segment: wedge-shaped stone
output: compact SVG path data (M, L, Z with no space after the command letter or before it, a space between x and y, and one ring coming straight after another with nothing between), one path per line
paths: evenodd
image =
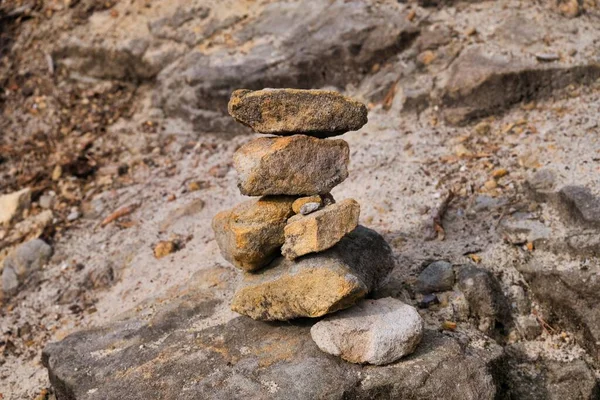
M306 254L322 251L332 247L342 239L345 235L353 230L357 227L360 211L360 204L353 199L346 199L305 216L303 215L296 215L290 218L284 230L285 236L285 242L282 248L282 254L287 258L291 260Z
M334 187L346 179L348 175L349 149L348 144L343 140L322 140L303 135L295 135L288 137L274 138L270 137L258 138L246 144L236 151L234 155L234 166L239 175L238 186L242 194L251 196L272 195L305 195L326 194Z
M287 219L294 214L292 207L295 198L286 196L268 196L255 200L251 200L243 203L230 210L221 212L214 217L212 225L218 245L224 258L240 269L247 271L253 271L266 265L278 254L280 248L284 241L284 229Z
M295 261L291 261L282 257L278 258L267 267L254 274L246 274L242 286L236 293L232 302L232 310L258 320L287 320L300 317L318 317L350 306L380 285L395 265L390 247L378 233L365 227L360 226L346 236L335 246L325 252L308 255Z
M231 116L239 122L250 127L256 132L283 135L302 133L321 138L333 136L360 129L367 121L367 109L364 104L333 91L288 89L266 89L255 91L241 89L233 92L228 105L228 110Z

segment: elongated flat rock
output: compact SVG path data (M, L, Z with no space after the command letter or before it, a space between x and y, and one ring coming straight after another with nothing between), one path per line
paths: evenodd
M284 229L285 242L282 248L282 254L288 259L293 260L303 255L311 253L323 251L330 248L340 241L345 235L353 230L357 227L360 213L360 204L353 199L346 199L305 216L303 215L296 215L290 218Z
M299 196L329 193L331 189L346 179L348 175L349 149L348 143L341 139L327 140L318 139L303 135L296 135L288 137L265 137L256 139L246 144L236 151L233 157L235 169L238 173L238 186L242 194L251 196L274 195L295 195Z
M236 293L232 302L232 310L258 320L287 320L300 317L318 317L350 306L380 285L395 265L390 247L378 233L365 227L359 226L336 245L325 252L307 255L293 262L282 257L276 259L268 266L255 274L246 274L242 286Z
M224 258L240 269L246 271L254 271L268 264L278 253L281 246L284 242L284 228L289 217L293 215L292 205L296 198L284 196L269 196L254 200L250 200L240 204L231 210L220 212L214 217L212 225L218 245Z
M288 89L266 89L255 91L241 89L233 92L228 105L228 111L235 120L250 127L256 132L269 134L286 135L301 133L321 138L339 135L346 132L360 129L367 121L367 109L364 104L333 91Z

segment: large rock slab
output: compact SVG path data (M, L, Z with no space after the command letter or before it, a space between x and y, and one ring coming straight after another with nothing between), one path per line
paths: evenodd
M360 204L353 199L347 199L328 206L322 209L307 215L296 215L289 219L287 224L284 229L285 241L282 247L282 254L288 259L293 260L303 255L311 253L323 251L333 246L341 240L345 235L353 230L357 227L360 213Z
M58 399L79 400L103 399L108 400L158 399L165 400L208 399L296 399L301 400L324 399L409 399L492 400L498 392L491 371L498 362L501 354L495 345L482 351L434 331L426 331L417 350L401 362L381 367L367 367L349 363L321 352L310 337L310 325L305 321L286 323L262 323L245 317L219 321L224 305L222 301L230 295L228 287L234 274L229 269L216 267L196 273L186 285L169 294L149 301L118 320L104 326L72 334L60 342L48 344L41 356Z
M390 247L378 233L365 227L359 226L336 245L325 252L307 255L295 261L279 258L256 274L246 274L242 286L236 293L232 302L232 310L259 320L287 320L300 317L318 317L350 306L380 285L394 267L394 260Z
M321 138L339 135L346 132L360 129L367 121L367 109L365 105L357 101L333 91L317 90L277 89L266 89L255 91L241 89L233 92L228 107L229 114L237 121L252 128L255 132L271 134L286 135L301 133Z
M250 200L243 203L230 210L220 212L214 217L212 225L217 243L224 258L240 269L246 271L253 271L266 265L277 255L281 246L284 242L284 228L289 217L293 215L292 205L296 198L285 196L268 196L255 200Z
M396 299L390 297L376 300L364 300L353 307L339 312L320 321L311 328L311 336L319 348L324 352L338 356L352 363L365 363L379 365L389 364L413 352L421 341L424 329L423 320L415 308Z
M302 135L274 138L268 137L255 139L238 149L233 156L234 166L239 175L238 180L238 186L242 194L251 196L274 195L312 195L329 193L331 189L346 179L348 175L349 151L349 145L343 140L324 140Z

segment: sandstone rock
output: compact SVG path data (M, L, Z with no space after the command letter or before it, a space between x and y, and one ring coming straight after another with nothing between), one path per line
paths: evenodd
M29 188L26 188L19 191L3 195L0 196L0 225L11 221L22 211L29 206L31 199L31 192Z
M311 195L328 193L332 188L346 179L348 175L349 150L348 144L342 140L323 140L301 135L295 135L290 137L272 138L258 138L246 144L236 151L234 155L234 166L239 175L238 186L242 194L251 196L270 195Z
M15 295L19 287L30 274L42 268L45 263L47 263L52 253L52 248L41 239L35 239L24 243L19 246L4 259L4 265L2 273L2 288L5 295Z
M321 90L275 89L266 89L255 91L241 89L233 92L228 107L229 114L237 121L252 128L256 132L283 135L289 135L301 133L321 138L339 135L346 132L360 129L367 121L367 108L361 103L336 92Z
M324 252L308 255L296 261L279 258L256 274L246 274L242 286L235 295L232 302L232 309L237 312L261 320L287 320L300 317L318 317L350 306L380 285L394 266L394 261L390 247L380 235L370 229L360 226L344 237L336 246Z
M268 264L277 254L279 249L284 242L284 228L289 217L293 215L292 204L296 198L284 196L268 196L255 200L250 200L239 205L231 210L220 212L214 217L212 225L218 245L224 258L240 269L247 271L254 271Z
M426 294L451 290L454 284L455 279L452 264L446 261L437 261L428 265L421 273L418 278L415 286L417 291L420 293Z
M291 260L306 254L323 251L333 246L340 241L342 237L356 228L360 213L360 205L353 199L347 199L326 207L309 215L296 215L289 219L287 224L284 229L285 239L282 249L282 254L287 258Z
M413 352L422 339L424 328L423 320L415 308L391 297L375 300L364 300L353 307L339 312L320 321L311 328L311 337L322 351L342 358L347 361L354 363L365 363L379 365L389 364Z
M297 214L300 213L300 210L302 206L308 203L317 203L320 205L322 204L322 200L321 196L317 195L313 196L310 196L298 198L299 199L295 200L292 206L293 211Z
M508 303L502 292L498 281L489 271L472 266L463 266L460 270L458 276L458 285L460 289L464 294L469 304L470 312L471 316L477 318L479 322L479 329L485 333L490 334L496 329L504 331L511 325Z
M97 399L115 400L146 399L176 400L245 398L258 400L367 399L401 399L426 400L440 398L452 400L493 400L500 392L495 383L495 367L503 355L498 346L491 344L485 350L459 343L456 339L433 331L426 331L416 351L401 362L375 368L349 363L321 352L310 337L310 323L267 324L247 318L237 318L216 323L230 291L223 286L234 279L228 268L212 268L198 273L168 297L148 301L119 320L103 326L74 333L63 340L46 346L42 359L58 399L92 400Z

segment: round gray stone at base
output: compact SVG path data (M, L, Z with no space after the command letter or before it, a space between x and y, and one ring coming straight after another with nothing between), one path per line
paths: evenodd
M441 261L436 261L428 265L421 273L417 279L416 285L416 289L419 293L426 294L451 290L454 284L455 280L454 274L452 266L449 262L440 260Z
M342 358L347 361L354 363L382 365L391 363L415 351L423 336L424 326L423 320L415 308L396 299L388 297L376 300L365 300L359 303L354 307L335 314L315 324L311 329L311 337L322 351Z

